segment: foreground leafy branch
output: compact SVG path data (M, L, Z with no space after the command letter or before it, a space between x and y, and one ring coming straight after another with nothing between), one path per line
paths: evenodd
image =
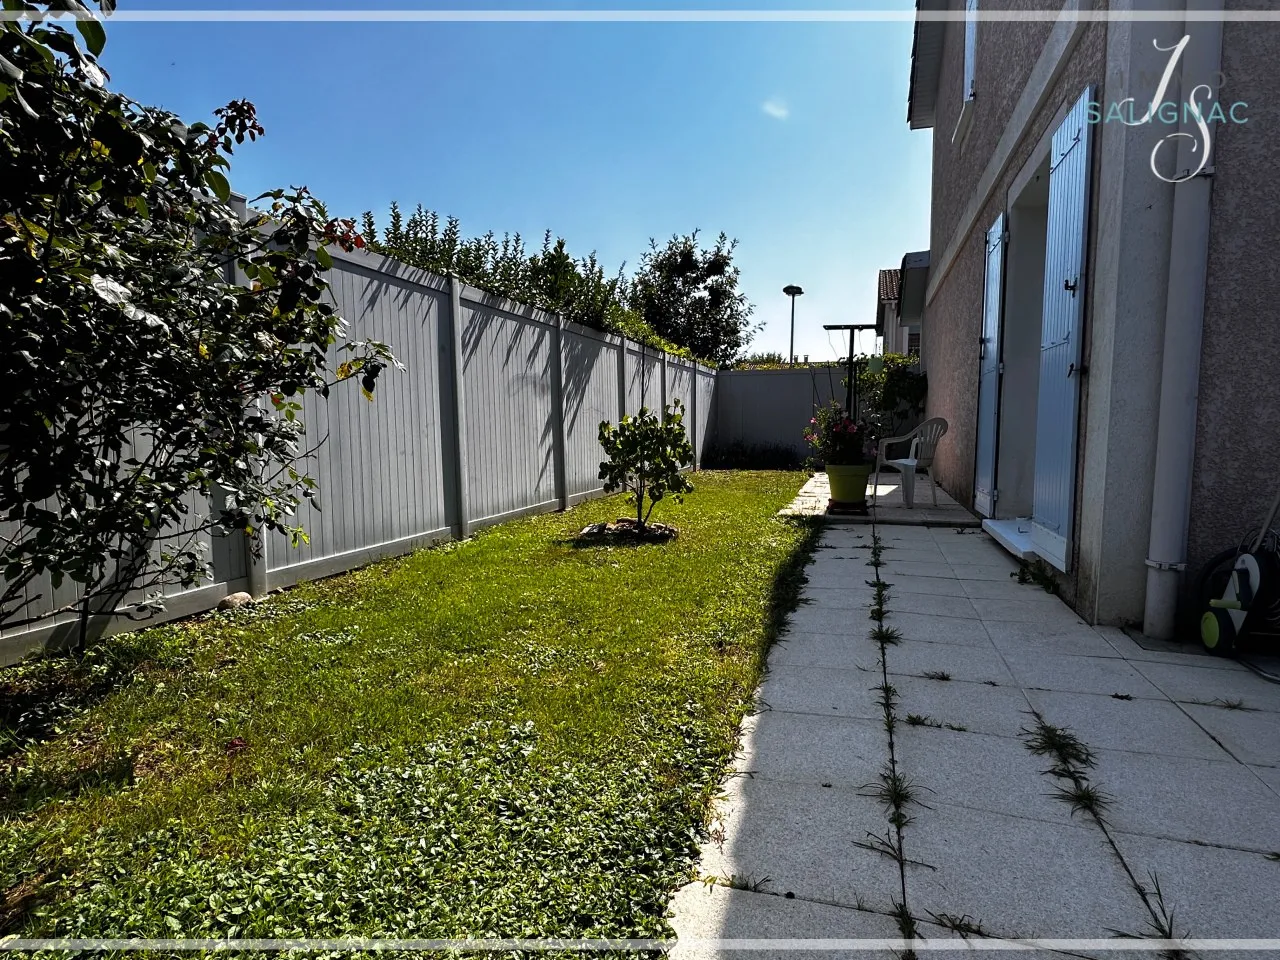
M296 465L305 452L299 411L305 395L327 396L336 381L356 378L370 399L381 370L396 361L385 343L350 340L327 292L332 247L349 250L364 244L352 221L333 219L305 188L271 191L257 198L266 209L237 212L226 173L235 147L264 134L251 102L239 100L217 110L215 123L185 125L175 116L112 92L96 59L106 41L100 22L76 20L85 47L56 21L38 17L47 9L87 11L75 0L41 5L5 0L5 8L38 16L0 24L0 332L0 374L9 397L0 427L0 624L14 627L74 608L86 616L115 612L129 589L194 583L207 573L202 547L209 535L271 530L305 538L294 512L316 486ZM78 599L55 606L42 585L45 575L55 591L67 579L78 584Z

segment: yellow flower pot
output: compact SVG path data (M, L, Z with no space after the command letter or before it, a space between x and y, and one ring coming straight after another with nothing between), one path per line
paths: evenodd
M826 469L829 481L831 499L838 504L859 507L866 506L867 484L873 465L865 463L857 465L845 465L827 464Z

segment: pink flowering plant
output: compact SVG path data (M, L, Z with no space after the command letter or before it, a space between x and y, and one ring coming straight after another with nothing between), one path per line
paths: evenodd
M827 405L817 408L805 431L805 438L814 449L815 459L824 464L855 466L862 464L875 455L876 438L870 425L864 420L853 421L838 402L834 401Z

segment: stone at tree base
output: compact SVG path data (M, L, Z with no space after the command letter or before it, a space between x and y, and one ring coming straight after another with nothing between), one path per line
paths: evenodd
M243 591L230 594L224 597L218 604L218 610L232 610L253 602L253 597L248 593Z
M638 532L635 517L623 517L612 523L601 522L590 524L581 530L579 537L604 538L621 538L642 539L646 541L663 541L677 539L678 531L675 527L658 522L650 522L644 526L643 535Z

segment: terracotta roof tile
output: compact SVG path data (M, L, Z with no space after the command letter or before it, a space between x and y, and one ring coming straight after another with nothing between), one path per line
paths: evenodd
M901 269L884 269L879 271L878 280L879 301L896 301L900 299L901 276Z

